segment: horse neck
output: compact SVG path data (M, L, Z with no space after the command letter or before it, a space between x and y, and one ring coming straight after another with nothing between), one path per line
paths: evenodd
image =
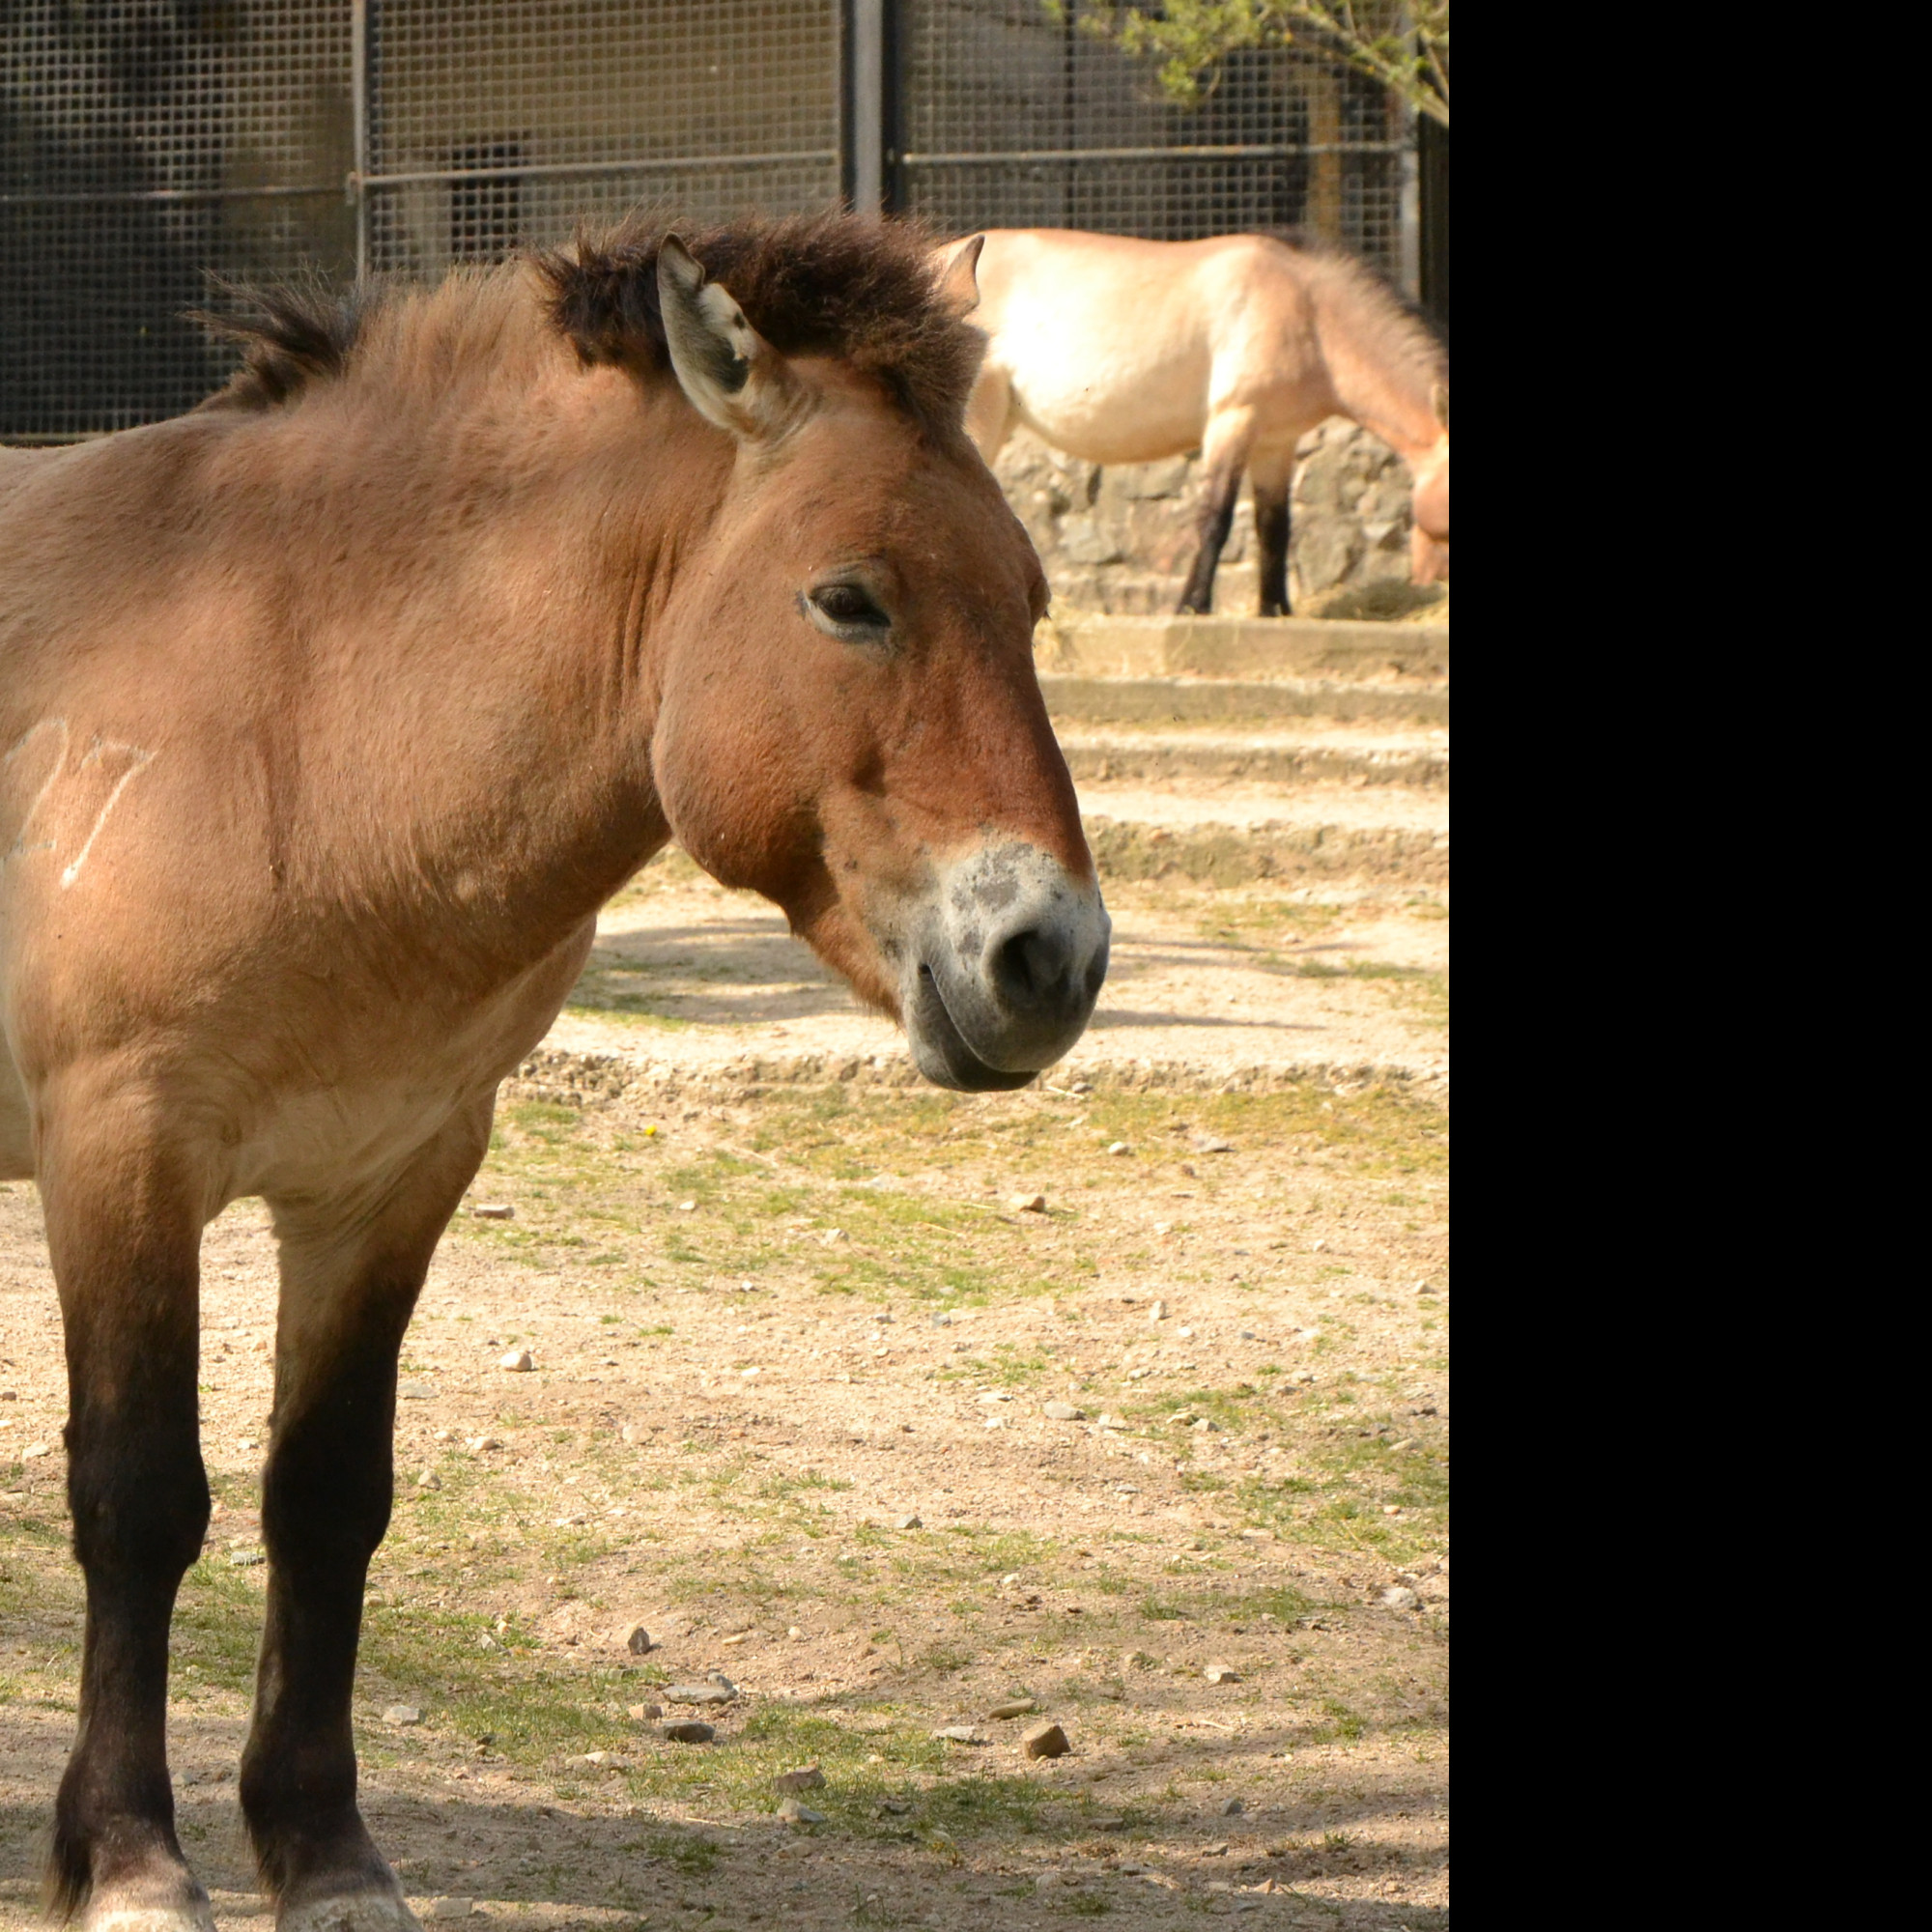
M499 396L383 436L408 523L388 529L377 580L407 587L372 624L366 579L348 588L336 635L393 628L378 651L344 653L346 676L370 675L349 725L392 848L387 863L406 872L418 862L465 882L465 931L487 946L492 925L511 952L528 951L550 929L584 917L666 839L649 758L661 686L653 629L684 557L700 544L718 480L692 440L692 412L646 396L641 418L630 379L609 370L516 402ZM340 550L341 532L316 532Z
M1318 333L1337 411L1383 440L1413 467L1440 440L1443 432L1435 414L1432 390L1440 378L1440 365L1405 335L1398 324L1363 314L1358 304L1318 291L1315 302Z

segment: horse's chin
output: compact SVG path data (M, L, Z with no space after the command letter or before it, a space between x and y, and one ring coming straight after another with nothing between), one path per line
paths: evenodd
M915 992L904 1003L904 1021L910 1049L919 1071L933 1084L952 1091L973 1092L1013 1091L1030 1083L1040 1069L1003 1069L990 1065L973 1050L950 1013L930 970L920 970Z
M1446 582L1449 577L1449 545L1446 538L1436 538L1418 527L1411 534L1411 582L1419 586Z

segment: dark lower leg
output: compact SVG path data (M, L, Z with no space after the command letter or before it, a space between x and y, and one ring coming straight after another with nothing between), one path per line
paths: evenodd
M1258 483L1255 495L1255 513L1260 586L1260 613L1264 616L1284 616L1290 614L1288 569L1291 530L1290 499L1287 490L1264 490Z
M263 1525L271 1570L253 1724L242 1763L241 1797L265 1886L274 1897L388 1889L394 1881L357 1812L351 1704L367 1565L387 1525L392 1500L392 1432L398 1347L414 1293L413 1286L384 1298L387 1317L327 1363L303 1362L300 1389L278 1406L264 1490Z
M392 1436L399 1350L435 1244L487 1148L492 1106L488 1095L451 1123L374 1203L361 1200L276 1214L283 1281L273 1425L264 1483L263 1528L271 1569L254 1715L242 1771L241 1800L265 1885L280 1900L283 1924L318 1901L355 1894L358 1925L403 1922L400 1890L357 1812L351 1706L366 1568L387 1526L393 1497ZM343 1225L365 1229L354 1248L340 1238Z
M180 1578L199 1553L209 1515L209 1492L198 1448L195 1387L195 1290L192 1275L168 1287L144 1282L140 1293L115 1296L113 1309L68 1309L71 1411L67 1431L74 1549L86 1578L87 1607L76 1740L57 1798L48 1889L55 1908L69 1913L94 1897L105 1907L137 1903L192 1919L206 1912L205 1896L187 1870L176 1833L165 1746L168 1631Z
M1237 466L1212 472L1201 515L1199 548L1177 610L1181 613L1207 613L1211 610L1212 587L1220 557L1227 541L1238 493L1241 472Z

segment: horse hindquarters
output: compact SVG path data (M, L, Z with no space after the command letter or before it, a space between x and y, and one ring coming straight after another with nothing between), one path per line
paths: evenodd
M332 1932L383 1932L413 1924L392 1872L371 1839L356 1807L351 1701L367 1564L386 1528L393 1497L393 1423L399 1349L435 1246L487 1150L495 1088L462 1109L400 1168L340 1198L273 1204L282 1273L274 1410L264 1486L263 1528L271 1569L254 1715L242 1767L240 1795L265 1884L277 1902L280 1932L326 1925Z
M189 1871L177 1839L165 1747L168 1632L180 1579L201 1549L211 1500L199 1450L197 1402L198 1249L206 1197L188 1158L161 1139L155 1097L130 1091L103 1067L65 1072L42 1092L40 1183L63 1320L70 1385L69 1491L75 1551L86 1580L87 1607L76 1740L57 1798L49 1889L57 1908L84 1908L82 1925L125 1932L213 1932L206 1894Z

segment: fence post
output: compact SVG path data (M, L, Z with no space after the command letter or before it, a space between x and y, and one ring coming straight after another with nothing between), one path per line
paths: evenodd
M896 146L896 6L894 0L846 0L844 156L841 171L845 191L855 212L876 214L886 213L895 204Z
M370 169L370 117L369 0L351 0L353 156L350 188L355 211L355 278L358 283L366 279L369 270L370 200L365 181Z
M1414 106L1404 102L1399 109L1402 143L1399 157L1398 243L1399 277L1402 291L1410 300L1419 304L1423 298L1423 250L1419 148L1421 116Z

